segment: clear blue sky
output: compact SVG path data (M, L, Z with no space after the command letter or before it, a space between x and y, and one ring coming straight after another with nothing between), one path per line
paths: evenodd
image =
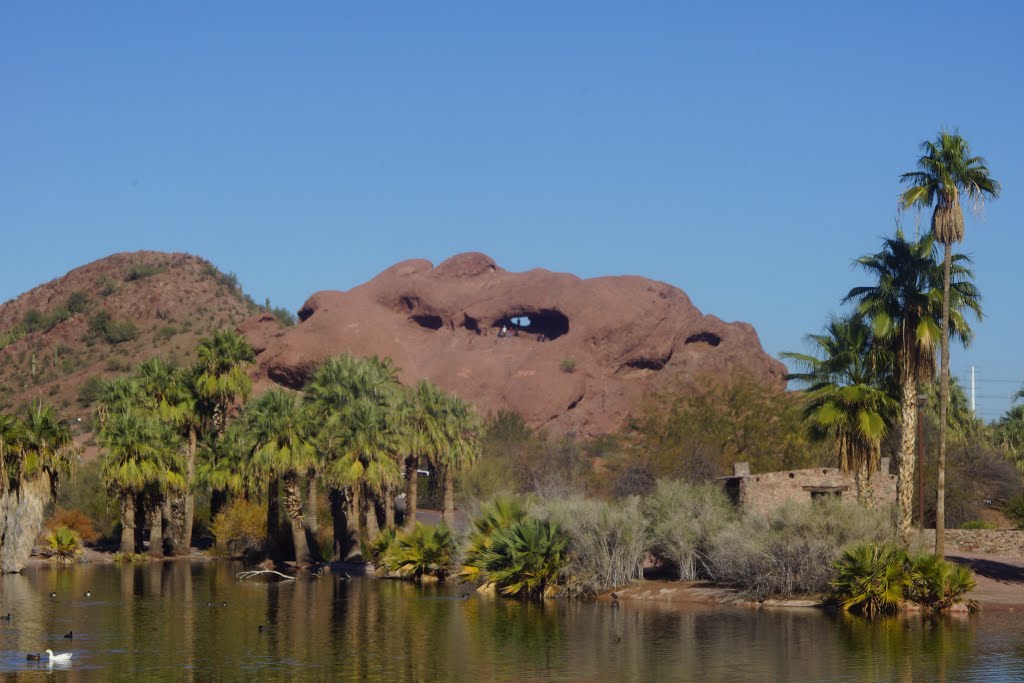
M1004 186L1004 197L988 207L984 220L969 217L964 251L973 254L987 314L971 350L954 349L952 367L958 375L977 365L980 415L996 418L1024 377L1021 289L1024 189L1023 9L1015 2L964 3L739 3L621 2L275 3L251 2L97 3L7 2L0 9L0 223L3 236L0 301L112 252L142 248L198 253L237 275L255 298L296 309L314 290L349 288L402 258L426 257L437 262L458 251L483 250L511 271L540 267L584 275L639 274L681 286L704 312L753 323L769 353L804 349L803 334L820 329L849 287L866 281L850 264L893 230L899 174L913 167L918 143L944 126L958 126ZM913 233L915 216L906 215L903 227Z

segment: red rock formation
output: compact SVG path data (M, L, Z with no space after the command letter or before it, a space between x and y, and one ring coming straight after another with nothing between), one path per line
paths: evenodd
M523 273L506 272L484 254L465 252L434 266L426 260L405 260L348 292L324 291L314 294L299 311L300 324L281 333L272 319L252 319L239 327L258 348L258 379L264 387L270 382L299 389L321 360L347 351L357 355L389 356L400 367L403 383L426 378L474 403L483 415L506 408L521 413L529 424L558 433L573 432L588 435L618 430L652 391L670 384L683 385L741 369L781 389L786 368L763 351L753 327L745 323L725 323L696 309L683 291L666 284L632 276L585 279L539 269ZM502 326L511 336L499 337Z

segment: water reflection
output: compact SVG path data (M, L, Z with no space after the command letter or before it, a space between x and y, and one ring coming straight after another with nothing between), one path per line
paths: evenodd
M470 594L465 586L419 587L405 583L325 576L290 582L235 579L240 567L227 563L194 564L185 561L120 567L87 565L71 568L32 568L22 575L0 577L0 613L12 612L12 622L0 624L0 680L44 676L58 680L132 679L205 681L248 677L263 680L530 680L829 681L1008 680L1024 669L1023 628L1011 614L985 614L971 618L931 620L914 616L875 622L808 611L775 611L711 606L622 603L556 602L540 605ZM24 654L47 649L75 652L70 666L50 669L45 662L27 662ZM74 630L74 640L64 640L63 633Z

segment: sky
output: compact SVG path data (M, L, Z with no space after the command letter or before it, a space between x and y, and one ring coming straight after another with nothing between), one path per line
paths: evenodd
M1023 46L1024 4L996 1L969 8L962 3L915 3L445 2L249 2L101 3L6 2L0 8L0 301L111 253L144 249L193 252L236 274L253 298L296 310L313 291L354 287L399 260L423 257L436 263L462 251L484 251L509 271L543 268L586 276L636 274L680 286L703 312L753 323L767 352L807 351L804 336L821 329L851 286L871 283L851 262L877 249L899 220L909 234L930 215L896 214L900 174L914 168L919 144L945 127L958 127L1003 186L1003 197L968 217L963 252L972 255L986 314L970 349L952 348L951 372L965 380L975 366L979 416L998 418L1024 380L1024 317L1019 297L1024 238Z

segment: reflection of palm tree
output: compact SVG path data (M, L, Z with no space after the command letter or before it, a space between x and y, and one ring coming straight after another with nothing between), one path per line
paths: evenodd
M66 424L58 419L53 408L38 403L29 408L23 421L11 416L0 416L0 526L4 531L0 544L0 573L13 573L25 568L31 552L31 547L42 528L45 507L53 497L60 477L71 472L77 461L78 449Z
M908 543L912 519L917 412L916 401L919 383L930 381L934 374L936 342L941 334L943 270L937 262L934 239L929 235L915 242L908 242L899 230L893 238L885 239L880 252L856 260L877 282L873 285L851 289L845 300L858 302L858 312L870 318L876 340L886 346L894 363L894 380L899 384L900 424L900 443L897 461L898 530L904 544ZM966 308L981 317L977 290L970 281L972 274L963 255L955 255L952 266L953 292L950 322L952 333L967 345L973 334L963 315Z
M935 554L941 557L944 553L944 507L946 428L946 416L949 394L949 335L952 244L962 241L964 233L964 219L959 196L963 194L980 206L986 197L993 199L998 198L1001 188L1000 183L991 177L984 157L972 156L969 143L956 132L942 130L934 141L924 141L920 147L922 153L917 162L918 170L903 174L899 180L910 187L900 195L901 207L906 208L916 206L922 208L934 206L931 224L933 234L944 247L944 278L941 337L940 411L939 432Z
M896 404L881 387L885 379L880 370L884 365L874 344L870 328L861 316L856 315L845 319L834 319L823 334L809 335L808 339L816 353L811 355L786 353L782 356L792 360L803 370L787 377L806 384L804 417L812 439L820 441L833 440L837 445L840 467L845 472L854 471L858 502L869 505L870 495L868 489L871 473L879 468L880 443L894 414Z

